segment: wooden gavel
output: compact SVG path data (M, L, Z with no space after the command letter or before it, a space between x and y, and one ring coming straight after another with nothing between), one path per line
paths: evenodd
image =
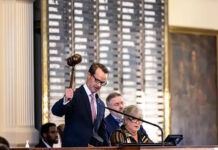
M73 87L74 77L74 71L75 65L79 64L82 60L82 59L81 55L77 54L74 54L74 55L68 58L67 59L67 64L72 67L71 75L70 84L69 88L73 88L74 86Z

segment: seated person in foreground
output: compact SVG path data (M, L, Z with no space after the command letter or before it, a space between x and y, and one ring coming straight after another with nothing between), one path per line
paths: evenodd
M0 150L6 150L10 148L10 147L9 143L7 139L1 136L0 137Z
M61 143L62 143L64 131L65 124L60 124L59 126L58 124L57 130L59 134Z
M9 147L4 144L1 144L0 142L0 150L10 150Z
M46 123L42 125L41 128L41 138L39 142L35 147L48 148L52 148L53 146L53 144L57 144L58 142L58 134L56 124L52 123Z
M112 146L116 146L121 144L124 143L153 143L149 138L147 134L143 133L138 129L140 129L141 121L125 116L124 117L124 124L118 129L114 132L112 134L110 138L111 144ZM124 108L123 114L124 113L141 119L142 118L142 114L141 110L139 110L135 105L131 105Z

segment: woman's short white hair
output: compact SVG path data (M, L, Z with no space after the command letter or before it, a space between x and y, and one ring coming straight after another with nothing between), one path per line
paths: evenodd
M140 110L137 106L133 105L128 105L130 106L125 107L123 111L123 113L136 117L138 117L138 115L142 115L142 113L141 108ZM124 116L124 118L129 118L126 116Z

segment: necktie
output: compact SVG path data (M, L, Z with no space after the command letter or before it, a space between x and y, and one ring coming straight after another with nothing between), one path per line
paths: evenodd
M90 94L91 100L91 104L90 102L91 106L92 118L92 120L93 124L96 118L96 111L94 103L94 94L92 94L94 93Z

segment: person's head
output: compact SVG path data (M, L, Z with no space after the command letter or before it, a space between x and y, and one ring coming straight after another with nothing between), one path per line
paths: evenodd
M94 93L98 92L101 88L103 86L107 84L107 73L109 72L107 68L102 64L98 63L93 63L90 67L87 75L87 79L86 83L89 89L92 93Z
M109 94L106 99L106 103L108 107L118 111L123 112L123 99L121 95L122 94L116 93L118 92L114 92L110 94ZM115 116L121 118L122 116L122 115L116 112L110 110L110 113Z
M0 150L10 150L10 148L4 144L1 144L0 142Z
M127 116L124 116L124 124L127 130L131 133L138 133L136 132L140 129L141 121L132 118ZM134 105L130 105L130 106L125 107L123 112L126 114L133 116L137 118L143 119L142 118L142 112L138 107Z
M45 123L47 124L43 124L41 127L41 136L45 142L46 142L51 146L54 144L58 143L58 137L56 125L53 123Z
M63 136L64 130L65 125L64 124L60 124L57 128L58 132L60 136L61 142L63 140Z
M9 143L4 137L0 136L0 144L3 144L7 146L8 147L10 147Z

